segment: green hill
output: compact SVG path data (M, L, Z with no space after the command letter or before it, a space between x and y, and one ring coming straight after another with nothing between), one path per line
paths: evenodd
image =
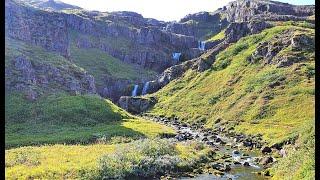
M290 174L289 170L282 169L281 175L276 170L275 174L281 177L285 176L294 177L297 173L301 177L309 179L314 175L308 171L315 168L312 159L314 155L314 141L310 141L314 133L313 125L315 121L314 100L315 93L314 89L315 85L314 75L315 71L314 48L312 44L304 45L302 49L297 48L291 43L292 39L301 37L314 40L314 29L290 25L282 25L265 30L258 34L245 37L229 47L218 55L212 68L202 73L190 70L180 78L171 82L155 94L159 101L149 113L156 115L163 115L168 117L177 116L183 121L190 123L204 122L209 128L223 127L247 134L262 134L265 140L271 145L286 142L290 139L297 139L301 141L305 140L311 143L300 143L300 148L282 163L296 163L295 168L300 169L296 173ZM258 49L268 48L275 56L270 60L266 60L266 56L254 58L250 56ZM297 154L302 161L296 162ZM288 40L287 47L283 44ZM310 152L304 155L305 150ZM284 65L279 64L282 60Z
M115 105L110 101L99 97L95 95L84 95L72 96L64 94L53 95L46 97L42 97L34 103L27 100L20 93L12 93L6 96L5 113L5 143L7 148L19 146L59 143L75 144L80 143L82 144L93 143L100 140L107 141L126 141L143 137L155 137L163 133L173 133L172 129L156 123L133 117L126 112ZM147 127L146 129L140 127Z

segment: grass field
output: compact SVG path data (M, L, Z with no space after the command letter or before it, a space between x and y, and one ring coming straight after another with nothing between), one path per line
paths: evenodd
M182 170L186 169L189 165L194 165L203 160L210 152L208 147L192 142L179 143L177 144L164 139L147 140L142 140L134 141L128 144L113 144L75 145L48 145L37 147L24 147L8 150L6 150L5 155L6 179L87 179L116 178L139 175L144 176L150 176L170 170L178 168Z

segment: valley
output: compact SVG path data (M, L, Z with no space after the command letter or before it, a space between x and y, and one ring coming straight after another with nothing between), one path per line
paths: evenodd
M212 12L202 12L187 15L179 21L166 22L144 17L138 13L125 11L109 12L90 11L55 0L5 0L5 175L6 179L238 179L315 179L315 5L301 6L266 0L236 0Z

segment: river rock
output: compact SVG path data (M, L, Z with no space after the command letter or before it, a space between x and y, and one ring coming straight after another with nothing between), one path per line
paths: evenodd
M271 153L272 151L272 149L270 148L271 147L265 146L261 148L261 152L265 154L266 153Z
M266 165L273 162L273 158L271 156L267 156L267 157L262 158L259 163L263 165Z
M240 154L240 152L236 150L232 151L233 154Z
M226 165L219 163L213 163L211 166L212 168L220 171L230 171L231 169L232 168L228 165Z

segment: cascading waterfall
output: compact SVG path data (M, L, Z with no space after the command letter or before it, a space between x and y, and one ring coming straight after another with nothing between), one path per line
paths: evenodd
M149 87L149 82L146 82L144 85L142 92L142 96L143 95L147 94L147 91Z
M134 88L132 92L132 96L137 96L137 92L139 85L134 85Z
M206 42L204 41L198 41L198 49L204 51L205 50L205 46Z
M172 56L175 61L179 61L180 59L181 53L173 53Z

